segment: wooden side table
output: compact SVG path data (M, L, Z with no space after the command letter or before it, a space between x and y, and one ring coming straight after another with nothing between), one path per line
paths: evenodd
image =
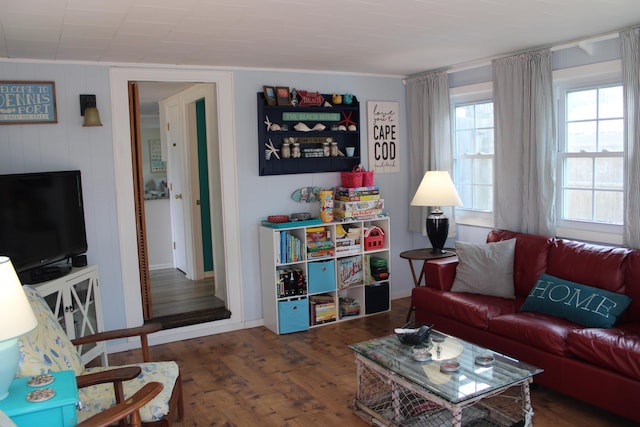
M421 286L424 278L425 285L426 287L426 277L424 277L424 264L433 260L456 256L456 251L452 248L445 248L443 253L433 253L431 248L423 248L419 249L415 249L406 251L400 253L400 257L408 260L414 282L414 286L417 287ZM417 275L412 261L422 261L419 275ZM411 315L414 310L414 306L411 305L408 312L406 321L409 322Z

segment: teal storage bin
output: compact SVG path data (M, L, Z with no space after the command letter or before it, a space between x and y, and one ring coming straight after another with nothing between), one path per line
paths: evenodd
M278 302L278 333L283 334L308 330L309 328L309 308L307 297L290 300L283 300Z
M324 261L309 262L307 265L308 269L308 293L311 294L335 291L336 287L335 260L326 260Z

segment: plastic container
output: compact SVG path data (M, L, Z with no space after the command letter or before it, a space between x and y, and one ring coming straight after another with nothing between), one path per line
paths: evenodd
M333 222L333 191L329 190L319 190L320 210L320 217L323 223Z

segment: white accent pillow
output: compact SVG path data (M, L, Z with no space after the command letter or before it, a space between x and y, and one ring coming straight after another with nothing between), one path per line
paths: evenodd
M516 238L503 241L483 244L455 242L455 247L459 261L456 271L456 276L451 291L456 292L464 292L476 294L494 296L513 299L515 296L513 278L513 270Z

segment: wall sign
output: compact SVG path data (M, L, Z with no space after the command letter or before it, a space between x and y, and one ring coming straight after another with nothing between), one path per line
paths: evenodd
M378 173L400 172L399 157L399 141L398 102L382 101L367 101L368 133L369 144L368 145L368 153L370 169Z
M166 172L166 162L162 160L162 148L160 139L149 139L150 158L151 168L151 172L155 173L158 172Z
M334 113L312 112L282 112L282 120L285 121L336 121L336 122L340 120L340 113Z
M57 123L57 118L55 92L55 82L13 81L0 81L0 124L32 124Z

